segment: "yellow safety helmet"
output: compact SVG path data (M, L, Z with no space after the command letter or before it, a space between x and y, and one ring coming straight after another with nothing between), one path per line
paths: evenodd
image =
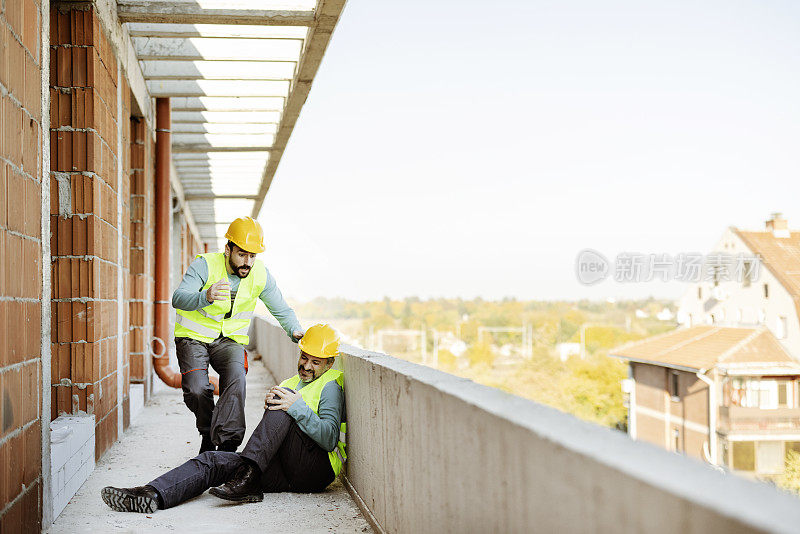
M339 334L329 324L315 324L309 328L299 342L299 346L302 351L311 356L318 358L332 358L337 357L340 340Z
M236 218L230 225L224 237L238 246L243 250L252 253L262 253L265 249L263 239L263 232L260 224L255 220L248 216Z

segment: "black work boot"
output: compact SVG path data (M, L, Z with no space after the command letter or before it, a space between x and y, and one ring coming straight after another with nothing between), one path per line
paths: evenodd
M199 454L209 451L215 451L216 447L211 440L210 436L203 435L200 449Z
M238 468L232 479L220 486L211 489L210 494L226 500L238 502L261 502L263 499L263 494L260 483L261 474L259 469L254 464L248 463Z
M117 511L124 512L154 513L159 507L159 496L156 490L152 486L146 485L144 486L129 488L122 488L106 487L101 490L101 496L103 500L108 506Z

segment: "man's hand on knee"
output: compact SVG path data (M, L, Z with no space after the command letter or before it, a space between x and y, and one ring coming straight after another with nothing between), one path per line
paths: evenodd
M274 410L282 410L287 411L297 400L301 398L301 394L290 389L278 386L274 386L267 393L265 401L265 409Z

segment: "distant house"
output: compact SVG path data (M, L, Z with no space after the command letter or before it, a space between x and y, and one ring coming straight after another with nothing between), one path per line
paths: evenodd
M640 439L741 472L764 476L783 473L786 450L800 450L800 232L791 232L785 219L776 214L767 222L765 231L743 231L736 228L728 228L711 254L758 256L762 260L757 279L730 279L720 276L692 284L682 299L677 316L681 329L617 347L609 354L629 362L629 434L635 439Z
M613 356L628 360L633 387L629 393L629 433L632 438L646 441L735 470L765 475L782 473L786 448L800 451L800 366L766 328L739 328L695 325L625 345L612 351Z
M677 320L682 326L713 325L745 327L766 326L794 357L800 358L800 231L788 231L788 222L777 213L767 221L765 231L744 231L730 226L711 252L730 255L759 256L761 260L758 270L758 281L752 281L747 278L740 280L713 279L691 284L681 300Z

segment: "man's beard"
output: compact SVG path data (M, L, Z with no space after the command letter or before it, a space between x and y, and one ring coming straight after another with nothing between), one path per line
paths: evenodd
M237 267L233 262L232 258L229 257L229 264L233 273L237 275L238 277L243 278L247 277L250 271L250 267L241 266Z
M318 378L315 374L313 370L309 371L310 377L307 376L309 375L304 376L305 370L302 366L298 366L298 374L302 382L307 383L311 382L317 378Z

